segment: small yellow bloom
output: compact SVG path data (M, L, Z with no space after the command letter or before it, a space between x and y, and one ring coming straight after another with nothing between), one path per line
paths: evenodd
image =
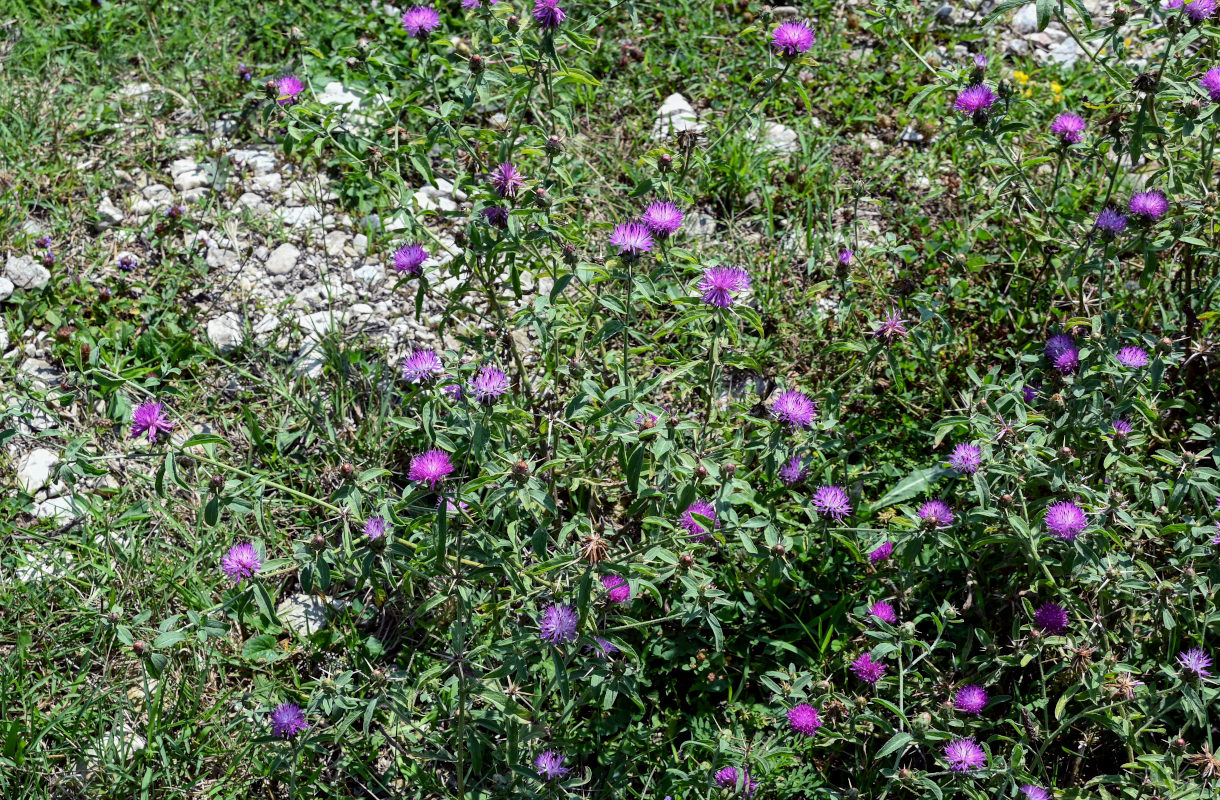
M1013 74L1013 79L1019 84L1023 86L1029 82L1030 76L1022 71L1016 70Z
M1052 81L1050 87L1053 93L1060 96L1063 92L1063 87L1057 82Z
M1032 89L1026 88L1021 94L1022 97L1027 99L1032 97Z
M1132 40L1131 37L1126 37L1124 40L1124 47L1129 49L1131 45Z

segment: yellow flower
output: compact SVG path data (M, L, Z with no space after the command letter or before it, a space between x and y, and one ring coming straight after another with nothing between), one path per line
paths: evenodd
M1013 74L1013 79L1019 84L1023 86L1029 82L1030 76L1022 71L1016 70Z
M1052 81L1050 85L1051 90L1054 94L1059 95L1063 93L1063 87L1057 82Z
M1026 88L1021 95L1022 97L1027 99L1032 97L1032 89Z

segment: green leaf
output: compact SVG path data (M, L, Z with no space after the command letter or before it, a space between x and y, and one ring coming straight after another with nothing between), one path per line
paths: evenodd
M940 466L915 470L903 478L886 492L883 496L869 506L870 510L877 510L906 501L926 491L942 477L952 471Z
M877 758L882 758L902 749L904 750L907 745L912 741L913 737L908 733L900 731L893 735L877 753Z
M260 634L247 641L243 647L242 654L246 660L256 663L260 661L275 662L288 655L279 647L277 638L270 634Z
M167 631L160 634L154 639L152 644L153 648L159 650L169 648L185 639L186 635L182 630L176 631Z
M1045 29L1049 23L1054 4L1054 0L1037 0L1036 6L1036 10L1038 30L1041 31Z

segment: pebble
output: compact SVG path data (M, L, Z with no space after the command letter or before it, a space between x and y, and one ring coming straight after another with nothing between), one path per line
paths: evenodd
M275 172L268 174L255 176L250 181L250 186L255 190L270 194L278 194L282 189L283 179L280 173Z
M300 593L286 596L276 607L276 615L285 626L298 634L305 636L321 631L329 625L328 607L339 609L345 604L341 601L336 602L331 597L322 597Z
M124 212L114 204L109 195L104 195L97 208L98 217L94 227L98 232L105 230L122 223L124 219Z
M760 142L762 150L771 154L800 152L800 144L797 132L791 128L782 124L768 121L764 126L761 132L757 129L751 131L749 137L751 141Z
M283 243L272 252L266 261L266 269L270 274L277 275L285 274L291 271L296 267L300 254L299 249L290 243Z
M1013 18L1012 23L1013 30L1019 34L1031 34L1038 31L1037 16L1037 9L1035 3L1028 3L1018 9Z
M41 288L49 282L50 274L48 270L29 256L21 256L9 255L6 264L6 277L17 287L29 290Z
M206 328L208 339L222 352L227 352L241 345L244 340L244 336L238 315L234 312L230 311L208 322Z
M372 262L353 271L353 278L357 283L365 285L371 288L376 286L385 280L385 275L383 266Z
M282 208L278 215L283 224L293 227L306 227L322 220L323 216L320 210L314 206L299 206Z
M36 517L53 521L66 521L83 512L75 498L70 496L66 497L61 496L49 499L35 506L33 513Z
M26 455L19 461L17 469L17 481L25 493L32 495L47 486L54 468L59 461L59 455L53 451L43 448L37 448Z
M698 121L698 117L694 109L683 95L677 92L666 97L657 113L652 132L652 139L662 139L685 130L702 131L706 125Z
M7 300L13 293L15 286L13 282L4 276L0 276L0 301Z

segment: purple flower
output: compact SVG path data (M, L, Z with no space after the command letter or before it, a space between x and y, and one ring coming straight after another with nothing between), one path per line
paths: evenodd
M493 187L500 197L515 198L520 190L524 185L524 180L511 162L504 162L497 166L492 172L489 179Z
M1185 13L1194 23L1201 23L1213 15L1216 9L1216 0L1193 0L1185 5Z
M275 89L277 93L277 103L282 106L287 106L296 103L298 97L304 90L304 84L295 75L288 73L278 78L274 81Z
M957 710L970 714L978 714L986 707L988 700L987 692L982 687L975 685L967 685L958 690L955 697L954 705Z
M464 390L460 383L451 383L442 387L442 391L454 401L460 401L464 395Z
M1065 144L1072 144L1080 142L1086 125L1085 120L1078 115L1070 112L1065 112L1058 115L1053 121L1050 127L1050 132L1057 137Z
M968 88L959 93L954 106L955 110L967 116L986 113L998 99L994 92L984 84L980 84Z
M714 522L714 527L718 529L718 522L714 506L706 500L698 499L692 503L688 509L682 513L679 519L679 523L688 533L695 542L702 542L708 540L707 529L698 521L691 514L697 514Z
M848 495L843 489L837 486L821 486L815 493L812 503L816 511L825 517L833 517L837 522L842 523L844 519L852 510Z
M1065 608L1054 602L1047 602L1036 610L1034 616L1034 624L1037 628L1050 635L1059 635L1065 633L1068 627L1068 616Z
M1199 83L1200 87L1207 91L1210 98L1213 102L1220 102L1220 67L1214 67L1209 70L1200 78Z
M734 294L750 289L751 279L747 272L743 269L728 267L711 267L705 270L699 289L702 293L702 298L705 303L726 309L734 303Z
M790 729L806 736L813 736L822 724L817 709L806 703L802 703L787 711L787 718Z
M958 739L952 741L945 747L944 756L950 767L953 771L965 773L983 766L987 760L981 748L971 739Z
M1212 675L1208 669L1212 664L1212 657L1200 648L1193 648L1178 654L1177 661L1183 672L1187 673L1186 677L1203 678Z
M418 242L405 244L396 250L393 256L393 266L396 271L413 275L421 275L423 265L429 256L425 248Z
M499 0L462 0L461 7L468 9L474 9L486 6L489 6L497 4Z
M851 261L855 253L850 249L845 248L840 250L837 257L838 263L842 266L847 266Z
M432 380L437 376L443 373L443 366L439 355L432 350L416 350L404 359L401 366L403 377L408 383L417 384L424 383Z
M130 272L136 268L138 262L135 256L129 253L124 253L117 258L117 266L124 271Z
M1131 434L1133 429L1130 423L1123 419L1119 418L1114 420L1111 424L1112 435L1116 438L1123 438Z
M981 465L981 448L969 443L959 443L949 458L949 465L961 474L974 474Z
M873 550L868 555L869 561L874 564L887 559L892 555L893 549L893 543L886 541Z
M874 662L870 654L866 652L857 658L851 665L851 669L858 679L871 685L875 685L882 677L887 667L883 664L879 662Z
M413 481L434 491L439 488L444 478L454 471L454 467L448 453L440 449L433 449L413 457L411 461L408 478Z
M142 403L134 409L132 416L132 425L131 438L135 439L146 433L149 442L155 445L159 434L164 433L168 434L174 424L164 412L162 403L151 401Z
M1134 194L1129 202L1128 211L1145 223L1151 223L1160 219L1169 210L1169 203L1164 194L1156 190L1153 190ZM1195 0L1196 4L1201 0Z
M586 647L586 651L594 653L597 657L605 659L616 653L620 652L616 645L604 638L599 636L593 636L593 644Z
M1032 785L1025 785L1020 787L1020 791L1024 794L1027 800L1051 800L1050 794L1045 790L1039 787Z
M273 710L271 714L271 725L273 737L284 739L292 738L304 731L309 727L302 709L294 703L286 702Z
M629 600L631 596L631 591L630 586L625 579L617 575L605 575L600 579L603 586L607 591L607 596L612 602L619 603L623 603Z
M247 578L251 578L255 574L260 571L262 564L261 558L253 546L248 541L233 545L222 559L221 567L224 572L239 585Z
M1045 514L1044 521L1051 534L1065 541L1072 541L1087 527L1087 519L1083 510L1071 502L1063 501L1050 505Z
M973 56L973 62L976 68L981 70L986 68L988 64L988 57L984 54L978 53Z
M417 6L407 10L402 16L402 26L411 37L421 38L426 34L437 28L440 24L439 14L430 6Z
M476 376L470 380L468 387L473 397L479 402L491 404L498 397L507 393L509 386L509 381L505 373L491 365L484 365L479 370Z
M563 778L571 769L562 765L566 758L563 754L550 750L546 750L537 756L534 762L534 766L539 776L548 781Z
M814 42L814 32L806 25L800 21L782 23L773 31L772 44L777 54L787 58L794 58L807 52L812 46Z
M1116 357L1120 364L1129 368L1140 368L1148 365L1150 360L1147 352L1141 348L1136 346L1125 346L1119 350Z
M1103 233L1103 235L1112 237L1117 235L1123 231L1127 225L1127 219L1123 214L1112 208L1107 207L1100 212L1095 222L1095 228Z
M872 331L872 335L889 345L908 336L908 332L904 325L905 319L900 317L896 310L891 310L883 321Z
M729 766L716 771L714 778L716 784L723 788L742 791L746 796L752 796L755 792L758 783L750 777L748 771Z
M889 624L896 624L897 620L897 615L895 610L890 602L882 601L878 601L870 606L868 612L869 616L874 617Z
M502 230L507 228L509 218L507 209L500 206L488 206L482 209L481 213L485 221L491 225Z
M815 403L807 396L801 392L793 390L789 390L778 395L771 404L771 411L778 419L786 423L792 428L805 428L810 426L816 418L817 413Z
M1072 337L1068 334L1060 333L1050 337L1045 346L1045 353L1048 361L1059 371L1065 373L1074 372L1079 365L1079 352Z
M575 611L567 605L553 604L547 608L539 619L540 635L542 639L556 646L576 638L577 616Z
M447 516L451 518L459 514L459 507L461 512L467 512L470 507L469 504L463 501L458 501L457 506L450 498L438 497L437 502L437 508L440 509L443 500Z
M671 236L681 228L683 217L681 210L671 203L666 201L656 201L649 205L641 217L640 222L655 236L662 239Z
M795 484L803 478L805 473L800 457L794 455L781 467L778 474L781 480L784 484L791 485Z
M954 520L954 515L948 504L938 499L934 499L923 504L918 511L919 517L928 525L935 528L944 528L950 526Z
M45 249L49 249L52 245L52 238L48 235L44 235L35 240L35 246Z
M1032 385L1027 384L1022 387L1022 396L1026 403L1032 403L1037 398L1041 385L1037 384Z
M566 17L566 12L558 6L559 0L536 0L532 14L534 18L542 29L549 31L558 28Z
M382 516L375 516L368 519L364 527L364 533L370 541L376 540L384 536L387 530L387 522Z
M653 245L653 241L648 228L641 224L630 222L617 225L611 235L609 240L611 245L618 247L620 256L632 258L638 257L650 251Z

